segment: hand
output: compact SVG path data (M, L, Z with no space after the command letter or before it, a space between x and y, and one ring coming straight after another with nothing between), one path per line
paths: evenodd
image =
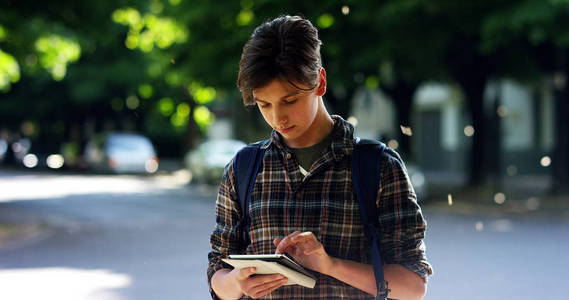
M254 298L258 298L266 295L270 293L285 284L288 279L280 274L258 274L254 276L255 272L255 268L245 268L241 269L235 269L231 272L239 288L244 295Z
M322 244L318 240L312 232L302 232L297 231L288 235L282 239L278 238L273 241L274 244L277 248L275 252L277 255L285 252L292 256L296 261L305 267L324 274L327 274L331 267L333 262L333 259L326 252Z

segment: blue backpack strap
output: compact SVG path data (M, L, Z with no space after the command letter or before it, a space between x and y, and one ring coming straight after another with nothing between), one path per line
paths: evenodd
M249 198L253 190L254 184L264 156L265 150L260 147L264 145L270 140L265 140L247 146L240 150L236 155L234 161L234 174L236 182L236 186L235 186L242 215L242 217L238 224L238 227L241 232L241 238L244 246L250 244L249 229L250 225L249 208Z
M378 218L376 200L380 182L380 170L385 144L375 140L370 140L366 139L362 140L356 137L352 158L352 178L354 191L359 203L361 216L363 221L366 235L372 246L371 252L373 265L377 288L377 295L376 299L386 299L389 292L386 280L384 280L383 267L380 250L381 229Z

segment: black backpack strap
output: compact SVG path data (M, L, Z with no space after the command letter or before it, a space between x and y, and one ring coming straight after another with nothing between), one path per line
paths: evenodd
M383 266L380 249L381 230L378 218L376 200L380 182L380 170L385 144L378 141L365 139L363 141L356 137L352 158L352 179L354 191L359 203L361 216L363 221L366 235L372 246L371 252L373 265L377 288L377 295L376 299L386 299L389 292L387 283L384 279Z
M250 244L249 230L250 224L249 209L249 198L252 192L254 184L264 156L265 149L260 148L270 140L265 140L247 146L240 150L236 155L234 161L234 175L236 183L236 190L241 211L242 217L238 224L238 227L241 232L241 238L244 246Z

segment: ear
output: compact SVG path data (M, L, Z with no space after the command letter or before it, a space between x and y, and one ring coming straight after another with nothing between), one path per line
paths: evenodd
M325 94L326 90L326 83L327 85L326 78L326 73L324 68L321 68L319 74L317 90L316 92L316 96L322 96Z

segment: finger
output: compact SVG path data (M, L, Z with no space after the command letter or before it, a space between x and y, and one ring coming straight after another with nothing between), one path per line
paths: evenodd
M280 241L275 252L276 254L280 254L284 252L288 248L292 245L296 244L295 243L293 240L293 238L299 234L301 233L297 231L287 236Z
M277 283L286 277L280 274L268 274L264 275L258 275L254 277L251 277L242 282L242 290L248 294L252 294L261 290L268 289L264 286L272 285Z
M273 241L274 246L277 247L278 245L278 244L283 240L279 238L275 238Z
M252 298L256 298L264 296L284 285L289 280L286 278L282 278L277 280L265 283L265 284L253 287L248 291L248 295L252 297Z
M322 247L321 243L317 239L312 232L303 232L303 233L296 235L293 237L291 237L291 241L294 243L296 247L300 249L303 254L308 255L313 253Z
M286 284L286 282L289 280L285 278L277 282L273 285L272 286L268 286L267 289L259 291L255 296L256 297L261 297L269 294L275 290Z
M277 273L278 274L270 274L258 275L254 277L250 280L249 287L261 286L270 283L275 282L281 280L286 277L282 275Z
M318 241L315 235L311 232L302 232L304 233L299 233L299 234L292 237L290 238L294 241L301 242L318 242Z

